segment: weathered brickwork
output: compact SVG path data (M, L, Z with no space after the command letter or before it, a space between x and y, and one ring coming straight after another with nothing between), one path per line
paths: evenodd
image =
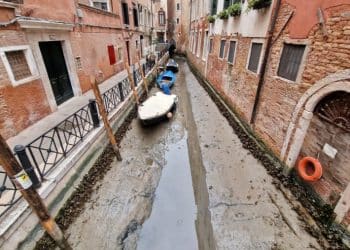
M46 96L40 80L37 80L15 87L10 86L10 85L0 88L0 134L7 138L15 135L25 128L44 117L50 113L50 109L46 100Z
M213 50L208 56L207 69L204 61L191 53L189 53L190 60L192 61L204 76L206 74L207 78L216 89L220 93L225 96L228 101L234 106L236 110L247 123L249 121L251 114L258 81L258 75L255 73L247 69L247 63L249 56L250 47L252 42L252 38L237 36L220 36L216 35L209 38L213 39ZM235 59L232 65L227 59L229 48L229 44L231 40L236 42ZM224 58L219 57L220 46L221 40L226 40Z
M268 68L261 97L255 128L259 135L267 142L277 155L279 155L290 119L292 113L296 104L304 92L317 81L332 73L345 69L350 68L350 50L343 48L350 45L350 35L347 31L346 27L350 25L350 18L341 15L350 10L350 5L345 5L341 11L337 7L335 10L329 9L325 12L329 17L326 22L326 26L328 31L328 38L323 36L322 31L318 25L311 30L309 36L305 39L301 41L309 44L306 50L307 56L304 63L305 67L300 82L291 82L277 77L277 72L284 41L294 41L289 39L288 32L288 26L274 44L271 51L271 56L269 59ZM282 7L277 23L275 31L279 32L284 25L293 8L285 3Z
M323 176L320 181L313 183L312 186L321 196L325 201L333 205L335 205L340 195L345 189L350 181L350 148L349 144L350 140L350 133L326 121L322 120L316 115L315 115L312 120L299 157L311 156L319 159L323 167ZM324 153L322 149L326 143L339 151L336 155L334 159Z
M14 87L9 80L8 74L2 61L0 59L0 131L1 135L7 138L15 135L28 126L50 113L50 109L46 97L42 84L40 79L18 86ZM0 36L0 47L28 45L24 32L9 29L7 30L2 30Z
M140 38L147 31L145 27L135 27L133 15L129 11L129 24L127 28L123 23L120 0L111 0L109 6L111 11L105 11L91 7L91 1L84 0L74 1L67 0L43 2L38 0L28 0L14 8L0 7L0 21L6 23L19 14L28 18L37 18L46 20L63 22L71 24L75 24L72 31L67 30L57 31L49 27L40 29L21 29L20 24L14 21L13 23L1 28L0 39L0 48L21 45L28 45L33 54L35 67L38 72L38 76L25 82L18 86L14 87L11 82L2 60L0 60L0 117L0 132L6 139L17 134L24 129L58 108L54 100L49 100L51 95L52 99L54 94L50 92L51 86L46 74L46 70L38 44L41 41L61 41L65 61L69 70L69 78L76 95L87 92L91 87L91 79L99 72L103 72L103 80L107 79L124 69L124 64L128 59L126 41L129 41L130 63L134 64L138 61L141 43ZM108 49L109 44L115 47L116 64L110 65ZM129 10L134 6L132 0L127 0ZM148 1L139 1L138 4L148 5ZM83 15L77 17L77 7Z
M311 13L305 13L304 4L294 0L283 0L272 37L272 45L269 56L255 121L253 128L257 135L265 141L265 142L279 158L289 132L293 138L297 129L289 130L292 121L298 129L300 116L306 107L298 107L300 111L294 114L298 103L308 90L318 82L333 74L339 74L343 71L350 68L350 4L343 0L344 4L334 3L312 3ZM244 37L237 35L230 36L215 34L213 38L213 52L208 56L207 65L198 58L188 49L188 56L190 60L224 98L232 105L243 120L249 121L251 117L259 76L247 70L247 63L251 44L254 38ZM297 143L303 143L298 159L306 155L319 158L324 167L324 174L321 180L310 185L320 196L325 202L335 206L344 190L349 187L350 177L350 134L314 116L307 130L305 140ZM277 76L280 60L285 43L306 45L296 82L287 80ZM237 44L235 59L233 65L227 63L228 41L225 50L225 59L219 59L220 42L222 39L235 40ZM339 150L334 160L321 151L326 142ZM294 27L292 23L299 23L306 14L314 16L306 18L309 23L302 27ZM318 24L317 9L321 6L323 13L324 25ZM344 218L342 224L348 227L350 220L350 211ZM291 148L291 142L285 148L286 154L282 160L287 160L288 153ZM192 31L197 30L192 24ZM296 121L291 119L296 115ZM349 84L346 79L344 84Z
M123 62L120 58L116 58L118 61L116 65L110 65L107 49L107 45L114 45L116 49L116 55L118 47L123 49L123 40L121 36L107 30L103 33L94 31L94 29L85 28L83 32L75 32L71 34L71 40L73 53L75 58L80 56L81 60L81 67L79 70L77 67L77 72L79 79L81 88L83 93L87 91L91 88L91 82L90 77L95 76L98 71L102 71L105 80L107 79L116 73L121 71L124 67ZM91 32L86 32L87 30L91 30ZM94 58L94 60L90 59Z

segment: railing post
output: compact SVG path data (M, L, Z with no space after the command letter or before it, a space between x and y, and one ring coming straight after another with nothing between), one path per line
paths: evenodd
M27 174L32 182L34 188L36 189L40 187L41 185L41 183L35 172L35 170L30 162L24 146L22 145L16 145L14 148L15 153L17 154L20 162L24 170Z
M12 153L3 137L0 134L0 163L8 175L14 182L17 188L21 193L25 200L26 199L30 206L37 215L39 219L41 224L49 235L52 237L60 249L71 250L72 248L70 247L61 230L54 220L50 215L43 201L40 196L34 188L26 172L22 168Z
M135 85L136 88L137 86L138 80L137 82L136 68L134 64L132 71L133 71L133 77Z
M96 102L94 99L89 99L89 105L88 103L89 108L93 123L94 128L96 128L100 126L100 122L97 109Z
M118 82L118 87L120 95L121 102L123 102L125 99L123 89L123 83L122 82Z
M145 64L142 64L143 75L146 75L146 68Z

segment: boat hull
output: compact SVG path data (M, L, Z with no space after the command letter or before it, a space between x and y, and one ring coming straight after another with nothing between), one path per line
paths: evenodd
M143 103L139 106L138 111L138 116L141 123L145 125L149 125L157 123L166 119L167 119L167 114L174 111L176 107L177 97L176 95L167 95L163 93L159 92L157 92L157 93L149 98Z

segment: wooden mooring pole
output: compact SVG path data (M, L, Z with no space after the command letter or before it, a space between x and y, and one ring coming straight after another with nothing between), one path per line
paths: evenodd
M148 96L148 84L147 79L146 79L144 74L143 69L141 66L140 59L140 55L138 55L138 65L139 69L141 72L142 77L143 81L147 96Z
M117 142L112 129L110 125L103 101L101 95L98 85L97 81L94 79L91 83L92 88L96 99L96 103L98 104L99 112L102 118L106 131L114 152L118 161L122 161L122 159Z
M22 168L12 153L3 137L0 134L0 164L15 184L17 188L21 193L24 198L38 217L41 224L46 231L52 238L56 242L57 246L61 249L71 250L72 249L69 245L63 234L63 233L55 221L50 215L42 199L33 186L31 181L29 177L26 173Z
M128 63L126 61L125 63L125 67L127 71L128 75L129 82L130 82L134 97L135 97L136 104L139 105L139 98L135 85L135 83L132 76L130 71L130 67Z

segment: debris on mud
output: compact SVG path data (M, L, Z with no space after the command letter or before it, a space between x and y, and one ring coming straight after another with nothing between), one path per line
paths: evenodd
M342 237L350 237L346 234L345 230L333 224L333 210L331 206L323 204L311 190L305 184L301 182L295 172L288 176L284 175L280 166L277 166L280 162L267 153L268 149L258 143L252 139L252 135L249 135L235 119L227 108L223 103L230 103L224 99L222 100L218 97L214 90L209 87L206 81L190 62L188 62L191 70L200 84L208 94L219 110L226 119L237 135L242 143L243 147L251 152L253 156L261 162L268 172L274 179L272 183L280 190L287 188L291 191L295 198L305 207L307 211L315 220L317 224L317 227L311 226L306 226L306 230L317 239L320 245L326 249L349 249L342 241ZM296 211L306 224L308 224L302 209L298 208L293 209ZM249 130L248 126L242 125L245 126Z
M85 204L91 199L93 192L96 187L96 183L103 179L104 177L110 169L115 158L115 155L111 144L108 145L88 172L83 178L79 185L59 211L55 219L55 220L64 233L68 228L85 209ZM130 112L120 127L116 131L115 135L119 146L124 136L129 129L131 123L137 116L137 107L135 105ZM45 232L44 236L37 242L34 249L37 250L48 250L56 248L56 244L49 235ZM141 102L147 98L146 93L144 93L140 98ZM149 91L154 86L154 82L149 83Z

